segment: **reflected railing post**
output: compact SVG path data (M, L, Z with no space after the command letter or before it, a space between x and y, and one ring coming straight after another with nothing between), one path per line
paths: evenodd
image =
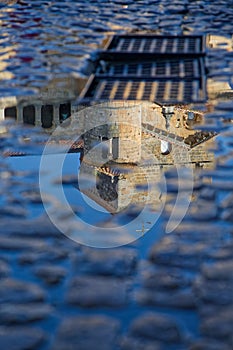
M40 127L41 127L41 105L36 104L35 107L35 126Z
M166 129L169 130L170 128L170 121L174 114L174 106L163 106L162 109L162 115L164 116L166 124Z
M17 107L17 122L19 123L23 123L23 108L21 104L20 103Z
M4 112L4 108L0 108L0 121L3 121L5 119Z
M59 111L59 104L54 104L53 107L53 127L55 127L59 125L60 124Z

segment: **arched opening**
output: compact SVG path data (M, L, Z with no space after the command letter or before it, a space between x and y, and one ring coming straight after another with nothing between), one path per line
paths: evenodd
M41 109L41 119L42 127L44 128L48 128L52 127L53 121L53 105L43 105Z
M26 124L35 125L35 109L34 105L28 105L30 106L25 106L23 109L23 122Z
M12 118L16 120L17 118L17 110L15 106L11 107L9 107L5 108L4 112L4 116L7 120L7 118Z
M63 103L65 104L60 104L59 109L59 120L61 124L64 120L65 120L70 117L71 113L71 104L69 103Z

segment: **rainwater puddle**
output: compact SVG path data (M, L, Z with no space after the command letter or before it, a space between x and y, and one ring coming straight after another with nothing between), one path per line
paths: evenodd
M220 284L218 271L211 272L207 265L231 259L233 186L232 171L233 164L232 87L232 34L233 6L228 1L220 0L217 6L209 1L175 1L171 4L161 0L123 1L118 0L48 1L11 0L0 3L0 121L0 164L1 300L10 300L10 309L5 305L6 315L1 314L1 325L10 322L22 326L22 310L28 326L23 332L24 341L28 341L28 333L35 341L35 347L45 350L66 344L64 318L77 317L76 323L72 323L70 340L75 349L82 336L76 331L87 321L83 316L99 317L103 313L113 318L103 323L108 333L100 347L109 346L109 335L115 326L115 321L120 322L120 339L125 345L124 349L140 347L140 339L151 348L177 349L176 344L163 339L155 342L147 337L151 319L143 316L145 312L173 317L181 335L177 342L180 349L206 346L223 348L225 344L211 315L218 315L218 324L227 325L225 303L233 292ZM161 108L157 103L142 101L124 101L102 103L90 106L77 104L77 99L94 67L98 49L103 48L112 34L137 33L171 35L189 34L206 36L206 88L208 99L203 104L175 105L168 130ZM44 316L38 321L38 307L30 309L28 314L17 302L18 290L25 298L25 305L29 302L43 303ZM88 338L93 349L96 345L96 327L88 321ZM43 331L42 344L34 331L36 327ZM8 339L13 339L17 326L12 326ZM216 280L205 277L216 273ZM116 249L93 249L90 247L107 248L119 247ZM225 336L226 348L232 345ZM17 281L7 282L13 276ZM208 326L213 323L214 333ZM158 328L162 338L164 333Z

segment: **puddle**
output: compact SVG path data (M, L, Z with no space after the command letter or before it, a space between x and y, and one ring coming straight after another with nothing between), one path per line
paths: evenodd
M228 69L222 69L222 65L226 66L231 50L231 39L226 36L206 35L206 60L207 76L206 87L209 98L206 103L178 104L163 107L153 102L139 101L120 101L101 103L95 102L92 106L82 103L77 104L77 97L87 81L87 77L62 74L55 77L36 94L30 94L2 97L0 103L2 119L6 119L2 127L2 148L4 156L19 156L10 160L23 193L26 193L25 174L32 179L35 174L34 182L37 192L34 196L27 195L27 201L32 198L31 209L27 203L27 210L38 213L43 209L34 208L35 199L40 191L46 209L54 225L63 233L74 240L88 245L101 247L114 246L131 243L148 233L161 218L167 221L164 232L172 232L183 220L191 203L196 201L196 191L201 188L203 179L202 172L215 168L215 155L227 155L231 144L230 138L221 138L222 133L227 131L231 124L231 82ZM113 236L117 236L116 241L109 235L106 242L106 234L102 234L100 230L107 231L112 230ZM28 126L18 128L11 124L13 119ZM95 233L94 241L85 235L88 230ZM217 58L220 49L226 60L220 62ZM38 172L45 187L42 190L38 184ZM30 167L34 163L29 159L36 159L35 168ZM9 129L8 134L4 133L4 128ZM49 168L49 178L45 177ZM28 218L35 216L28 213ZM219 68L222 72L219 78ZM164 215L168 209L169 215Z
M181 334L178 347L228 347L232 345L228 315L225 308L232 295L230 281L221 281L221 268L227 277L231 261L232 229L232 149L232 4L221 0L217 7L204 1L175 1L172 5L162 1L110 1L45 1L1 1L0 20L2 31L0 38L0 151L0 189L1 273L2 289L12 301L7 317L22 326L22 311L14 303L18 281L10 285L4 283L13 276L34 296L34 286L44 293L46 302L53 307L52 317L31 323L33 316L25 315L29 320L24 339L31 335L41 350L45 350L56 344L66 344L66 324L60 324L65 318L89 315L94 318L104 313L121 322L120 341L128 348L141 347L141 337L148 348L163 347L173 349L177 346L159 338L159 342L146 338L152 322L142 323L131 332L134 321L143 321L144 312L174 316L178 324L166 323ZM91 106L77 104L77 100L93 69L99 49L103 48L111 35L134 34L138 33L164 35L192 34L206 37L206 102L170 106L167 110L152 102L138 101L98 102ZM103 282L109 278L117 283L128 282L130 291L122 288L128 299L121 310L118 305L114 284ZM81 322L77 321L71 331L69 340L75 349L82 336L75 338ZM96 347L96 328L90 320L90 347ZM3 336L11 340L17 325L1 330ZM98 280L94 301L85 299L90 289ZM38 335L33 333L35 323L43 332L44 342L39 344ZM65 298L69 291L77 300L77 305L69 304ZM57 285L46 285L56 274L59 281ZM94 249L90 247L115 247L119 249ZM86 300L92 303L93 308L86 307ZM5 324L5 315L1 313L1 323ZM84 285L79 294L75 292L80 285ZM119 71L123 68L116 63L115 71ZM210 272L211 264L216 265L216 270ZM227 330L223 341L221 329ZM166 62L160 67L163 71L168 66ZM57 337L56 331L58 324L61 331ZM102 307L106 299L110 306ZM152 67L144 66L144 73ZM218 314L217 322L211 316ZM128 66L135 72L133 63ZM139 99L142 94L133 92ZM219 321L222 327L217 333Z
M18 134L18 157L8 158L8 162L23 181L24 174L37 173L35 180L37 190L40 194L47 213L56 228L74 241L96 247L112 247L131 243L143 236L151 229L154 233L154 239L160 238L161 233L153 230L164 211L164 207L176 195L176 203L170 208L171 212L164 232L172 232L183 220L191 202L195 200L194 192L199 186L199 173L205 169L213 169L215 141L218 136L213 131L197 130L203 127L205 113L179 106L173 108L168 120L163 108L151 102L128 101L117 101L98 104L84 108L79 106L78 111L47 135L37 133L35 129L22 129ZM14 156L15 142L5 150L5 154ZM42 213L44 209L37 207L36 212ZM56 101L55 109L59 113L58 103ZM22 194L26 191L24 183ZM12 132L18 128L11 127ZM32 212L35 209L32 202Z

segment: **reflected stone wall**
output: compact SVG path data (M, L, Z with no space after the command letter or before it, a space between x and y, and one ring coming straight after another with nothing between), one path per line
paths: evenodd
M42 127L49 132L51 132L67 118L73 113L75 112L73 104L74 101L77 97L77 79L70 77L65 78L56 78L49 82L47 86L40 89L39 92L32 95L20 96L0 97L0 120L11 118L15 119L17 123L24 123ZM69 105L69 108L64 108L65 105ZM10 112L14 109L14 113Z
M140 162L141 158L141 105L138 103L127 101L115 101L117 102L105 103L84 109L72 116L72 119L70 129L76 129L79 133L83 135L85 147L85 161L100 165L111 159L118 163L136 163Z

